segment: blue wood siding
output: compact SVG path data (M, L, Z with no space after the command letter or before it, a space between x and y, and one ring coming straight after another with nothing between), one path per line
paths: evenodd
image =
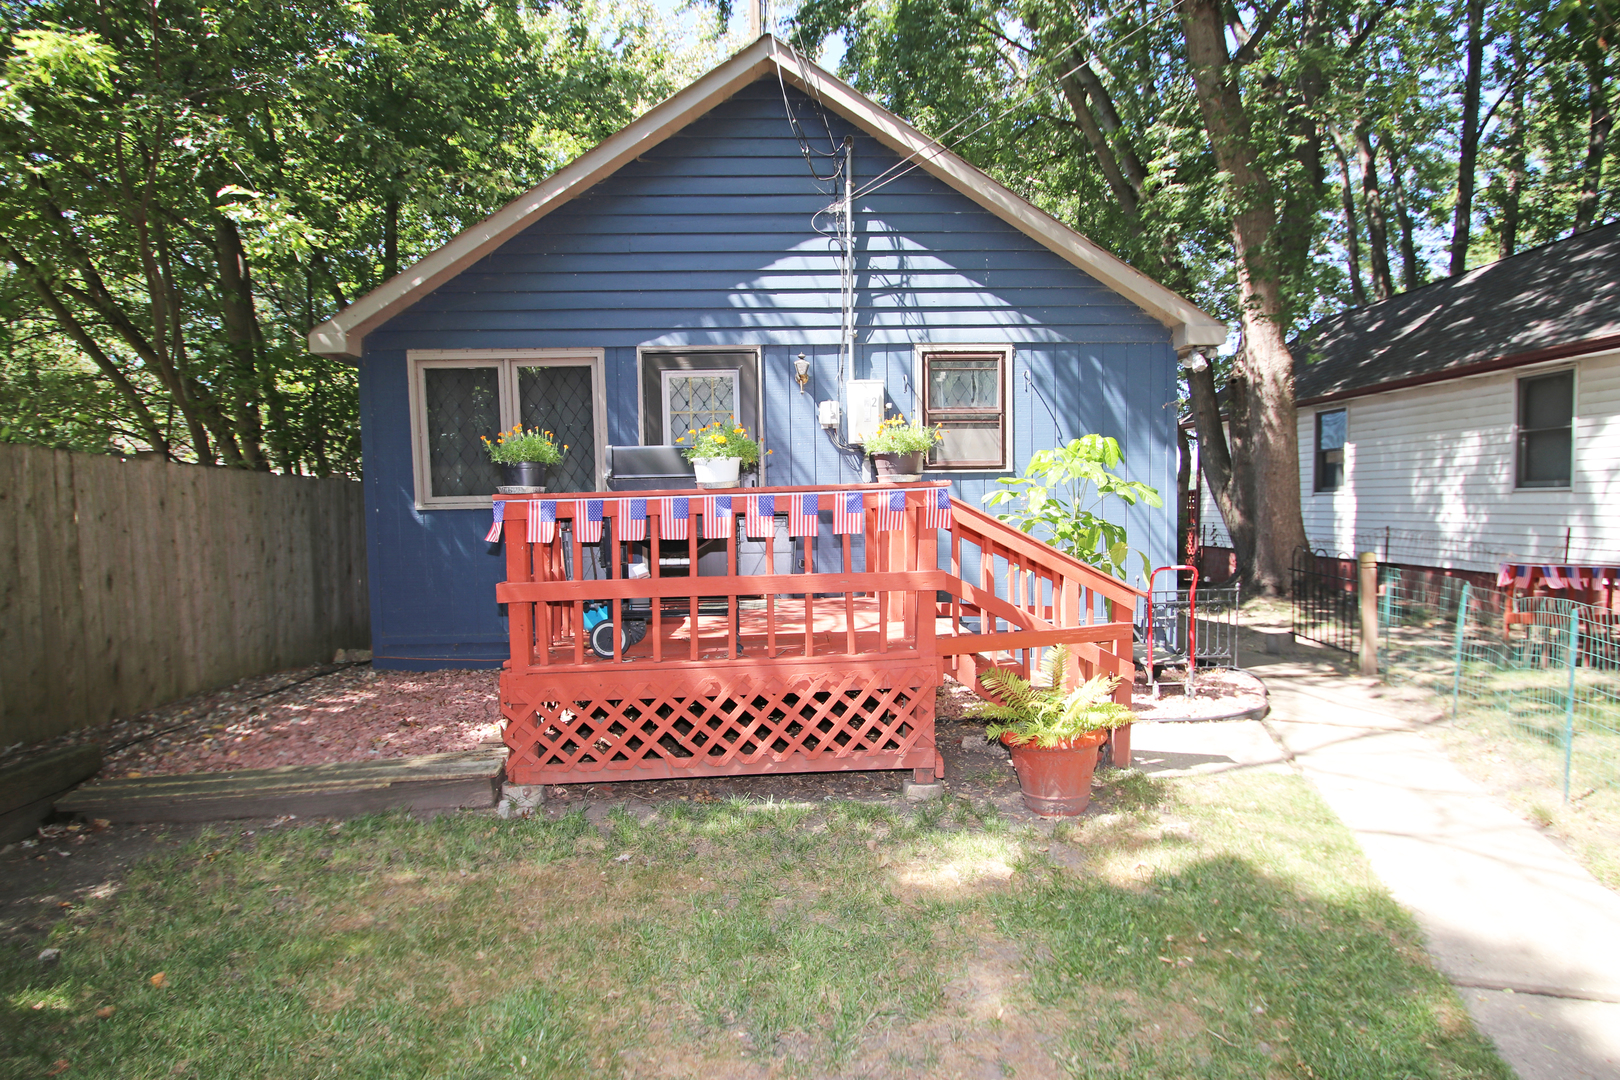
M636 349L690 346L752 346L762 348L763 422L772 483L837 484L859 480L859 461L834 447L816 424L815 402L837 395L839 279L835 250L811 225L812 215L832 200L812 182L774 80L756 84L547 217L368 336L360 373L375 648L378 666L427 667L496 663L505 656L504 619L491 597L505 569L499 548L481 543L488 512L413 509L405 355L407 349L584 347L605 349L609 442L637 443ZM883 378L894 403L909 415L914 409L914 346L918 343L1014 346L1009 405L1015 464L1021 467L1033 451L1094 430L1120 439L1129 475L1157 487L1172 506L1127 512L1131 540L1159 566L1174 553L1175 361L1166 328L1047 249L918 169L856 200L856 343L852 378ZM854 135L857 186L896 165L898 155L830 113L833 139ZM976 505L994 485L994 474L952 473L960 498ZM830 148L812 103L794 92L792 102L819 150ZM809 394L792 380L792 359L801 351L813 361Z

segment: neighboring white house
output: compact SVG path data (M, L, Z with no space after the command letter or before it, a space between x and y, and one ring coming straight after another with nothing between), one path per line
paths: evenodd
M1349 310L1319 322L1294 343L1303 518L1312 546L1332 554L1372 550L1394 562L1468 570L1495 570L1500 563L1620 564L1620 226L1619 222L1540 247L1364 308ZM1220 514L1206 495L1203 501L1206 540L1221 544Z

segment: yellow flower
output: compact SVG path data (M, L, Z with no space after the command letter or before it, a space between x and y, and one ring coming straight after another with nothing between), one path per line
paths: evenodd
M681 436L676 439L676 443L683 443L685 439L685 436Z

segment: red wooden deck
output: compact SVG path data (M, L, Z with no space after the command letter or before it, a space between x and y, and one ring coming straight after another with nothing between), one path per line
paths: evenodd
M733 535L725 541L726 575L673 578L651 559L647 578L625 577L625 544L609 542L603 580L580 580L585 548L563 527L549 543L527 542L527 497L507 500L505 523L509 579L496 590L509 612L512 652L501 679L511 782L532 784L750 773L910 768L930 778L942 768L934 741L933 694L944 672L976 686L978 672L993 664L1031 671L1044 647L1068 642L1078 658L1076 678L1102 670L1122 676L1121 700L1129 701L1131 633L1136 591L955 500L947 544L923 523L923 501L943 484L902 485L907 505L894 528L882 532L875 505L895 487L865 487L860 532L838 537L838 566L818 568L813 545L794 541L794 573L738 574L744 497L814 493L824 511L844 488L734 489ZM647 535L659 536L658 497L679 494L692 499L687 541L664 541L666 559L673 544L697 565L700 530L699 499L712 491L553 494L559 523L570 522L578 499L603 498L606 527L616 537L620 498L648 498ZM645 639L609 658L595 656L580 632L588 605L606 602L617 626L633 605L650 606ZM765 539L765 565L776 566L774 536ZM963 579L963 567L977 561L976 583ZM1128 735L1115 751L1128 760Z

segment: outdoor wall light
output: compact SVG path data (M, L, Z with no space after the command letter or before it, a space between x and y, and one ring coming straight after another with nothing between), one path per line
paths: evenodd
M794 376L800 388L800 393L804 394L810 378L810 363L802 351L794 361Z

